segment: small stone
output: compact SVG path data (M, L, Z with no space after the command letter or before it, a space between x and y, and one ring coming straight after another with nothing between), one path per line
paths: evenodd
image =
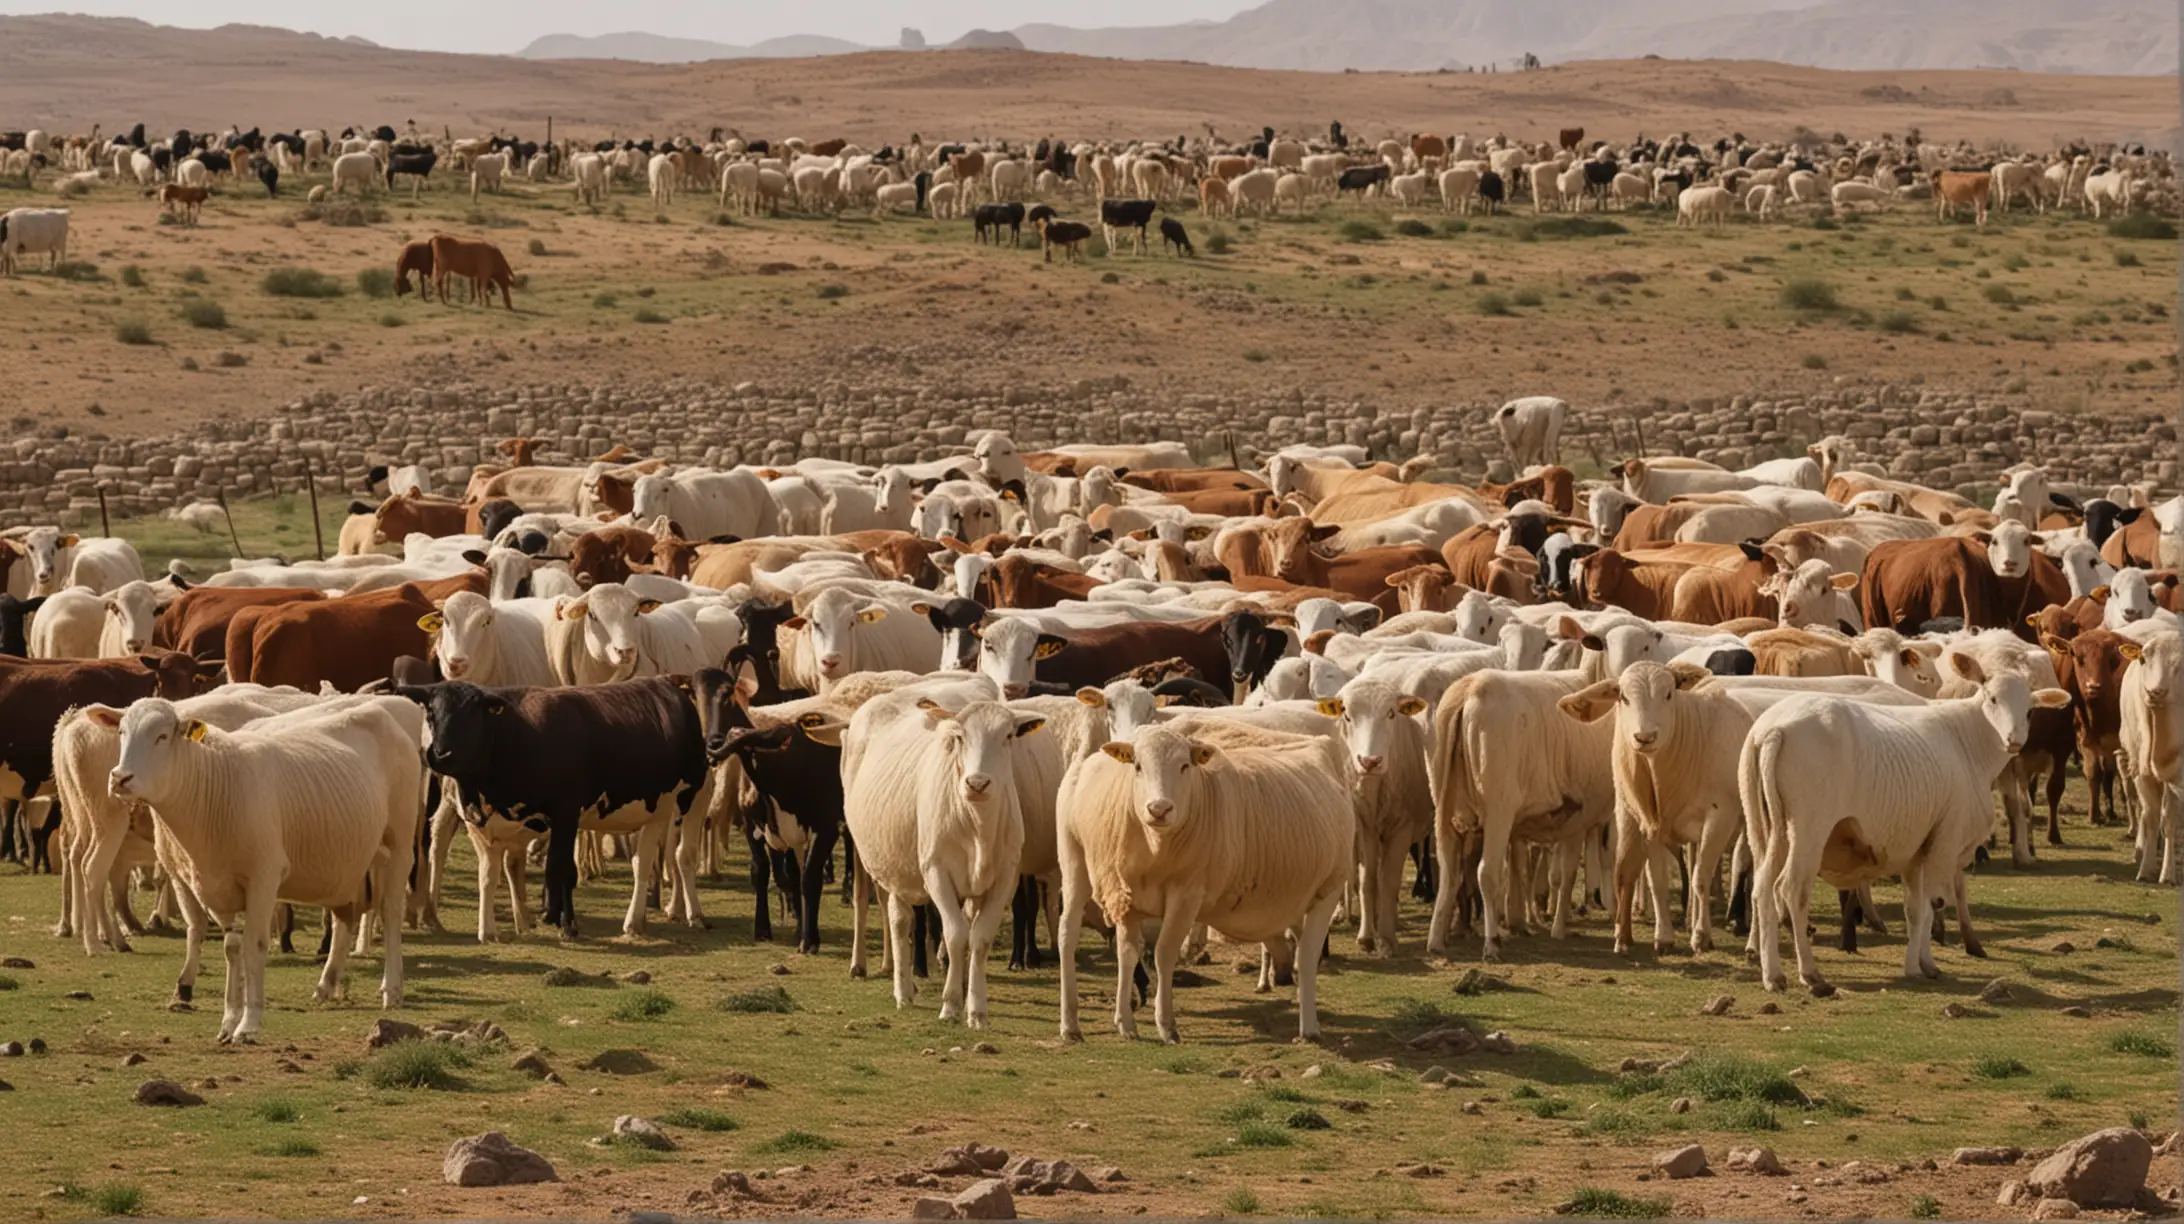
M2029 1191L2023 1182L2014 1179L2003 1182L1995 1200L1997 1205L2006 1207L2015 1206L2022 1199L2028 1197Z
M2072 1005L2060 1008L2060 1014L2076 1018L2089 1018L2091 1014L2088 1008L2077 1005Z
M178 1084L168 1080L151 1080L142 1084L135 1090L134 1099L139 1105L170 1107L187 1107L200 1106L205 1103L202 1097Z
M1447 1027L1429 1030L1413 1038L1407 1043L1411 1049L1426 1051L1431 1050L1459 1054L1469 1053L1480 1047L1480 1039L1468 1029L1460 1027Z
M997 1055L1001 1052L995 1044L985 1041L980 1041L971 1047L973 1053L985 1055Z
M1727 1014L1735 1002L1734 995L1723 994L1715 997L1699 1009L1699 1014L1707 1016L1721 1016Z
M2060 1198L2043 1198L2035 1204L2032 1219L2037 1220L2065 1220L2077 1218L2080 1214L2080 1207L2068 1199Z
M1651 1161L1653 1171L1672 1180L1680 1180L1701 1176L1710 1172L1704 1148L1700 1145L1694 1144L1673 1150L1656 1154Z
M529 1075L533 1078L543 1080L553 1076L554 1072L539 1049L532 1049L516 1057L511 1064L511 1069Z
M722 1074L721 1083L727 1087L749 1090L765 1090L769 1087L767 1083L755 1075L741 1070L730 1069Z
M1497 1030L1489 1033L1480 1040L1480 1048L1490 1053L1505 1054L1514 1054L1518 1050L1515 1041L1504 1031Z
M5 1042L0 1042L0 1057L21 1057L25 1052L22 1043L18 1041L10 1040Z
M1092 1175L1094 1181L1103 1184L1113 1184L1126 1183L1130 1180L1119 1167L1108 1166L1094 1171Z
M579 1066L583 1069L603 1072L614 1075L632 1075L658 1071L658 1064L640 1051L629 1049L609 1049L601 1052Z
M1429 1163L1417 1163L1415 1164L1400 1164L1394 1167L1396 1172L1404 1176L1421 1179L1439 1178L1445 1175L1445 1171L1442 1167Z
M2073 953L2077 949L2069 940L2061 940L2051 946L2051 952L2064 955Z
M1799 1191L1795 1191L1785 1196L1785 1202L1794 1205L1802 1204L1806 1202L1809 1196L1805 1192Z
M1432 1085L1439 1085L1445 1083L1450 1077L1451 1073L1447 1067L1436 1065L1428 1068L1420 1076L1420 1083Z
M443 1158L443 1177L448 1184L466 1187L485 1187L559 1181L558 1173L544 1156L514 1144L502 1132L488 1132L480 1135L457 1139L447 1150Z
M1301 1079L1313 1079L1320 1078L1324 1073L1324 1068L1319 1064L1313 1064L1306 1067L1300 1074Z
M18 956L10 956L0 959L0 968L15 970L31 970L37 967L31 959Z
M301 1064L289 1059L276 1060L275 1069L285 1074L300 1074L305 1073L305 1069Z
M1338 1109L1349 1114L1362 1114L1368 1112L1370 1108L1369 1103L1362 1100L1346 1098L1335 1098L1330 1102Z
M47 1044L42 1038L34 1037L28 1042L28 1052L33 1055L44 1055L48 1049Z
M619 1142L656 1151L676 1150L677 1144L651 1120L633 1115L622 1115L614 1119L611 1132L614 1139Z
M792 971L786 963L776 963L769 966L768 972L772 975L777 976L790 976Z
M974 1142L945 1150L926 1164L924 1171L943 1176L967 1176L978 1177L1000 1170L1010 1162L1010 1152Z
M2007 982L2001 979L1994 979L1984 985L1979 994L1980 1001L1991 1004L1998 1004L2013 1001L2014 994Z
M1727 1157L1726 1166L1729 1170L1769 1176L1783 1175L1786 1171L1775 1152L1770 1147L1759 1146L1747 1148L1732 1148Z
M1680 1115L1689 1113L1694 1105L1689 1097L1680 1097L1672 1101L1668 1110L1672 1114Z
M1459 1108L1460 1113L1467 1115L1476 1116L1483 1114L1483 1108L1477 1100L1467 1100L1462 1103Z
M120 1065L125 1068L141 1065L149 1060L140 1052L131 1052L122 1059Z
M640 969L623 974L619 979L622 983L634 985L647 985L653 980L649 972Z
M215 1077L207 1077L198 1081L195 1086L202 1090L217 1090L221 1085L220 1080Z
M748 1177L742 1171L723 1171L713 1180L711 1188L714 1194L728 1194L745 1197L754 1196Z
M2020 1149L2013 1147L1965 1147L1954 1150L1950 1160L1951 1165L1991 1166L2014 1164L2022 1154Z
M986 1179L973 1184L951 1200L954 1218L963 1219L1006 1220L1017 1218L1013 1196L1007 1183L999 1179Z
M65 993L62 997L67 1000L78 1001L93 1001L93 996L90 992L82 990L73 990Z
M380 1049L404 1041L423 1039L424 1030L417 1025L394 1019L381 1018L375 1020L367 1036L366 1045L368 1049Z
M1757 1010L1757 1014L1771 1016L1781 1014L1781 1008L1778 1004L1770 1000L1762 1004Z
M1956 1002L1950 1002L1943 1005L1940 1011L1942 1016L1947 1019L1961 1019L1970 1014L1969 1010L1961 1004Z

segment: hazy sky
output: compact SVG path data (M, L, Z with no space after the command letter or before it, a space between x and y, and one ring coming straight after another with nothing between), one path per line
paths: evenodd
M206 27L238 22L305 30L328 35L357 35L388 46L455 51L512 52L545 33L601 34L633 30L741 44L794 33L827 34L866 43L892 46L903 26L916 26L933 42L951 40L974 27L1004 29L1034 21L1083 26L1165 24L1202 18L1223 18L1254 5L1258 0L1106 0L1091 9L1040 10L1016 0L830 0L820 3L760 3L749 0L613 0L612 4L577 0L374 0L370 3L330 3L306 0L48 0L43 4L0 0L0 14L17 15L59 10L102 16L127 16L167 25Z

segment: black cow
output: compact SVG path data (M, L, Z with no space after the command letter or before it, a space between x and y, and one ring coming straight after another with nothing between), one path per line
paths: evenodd
M173 165L173 157L171 151L166 145L152 147L150 154L155 170L161 178L167 177Z
M1240 692L1257 689L1280 659L1294 652L1295 644L1291 635L1272 625L1258 612L1236 611L1224 616L1221 631L1232 683Z
M1005 226L1009 231L1013 247L1020 247L1020 235L1026 212L1025 204L1016 202L979 205L974 212L974 227L976 240L981 243L988 241L990 233L992 243L997 245L1000 231Z
M175 131L168 144L168 148L171 158L176 161L186 158L195 146L190 132L186 128Z
M1195 249L1187 233L1185 226L1176 218L1163 216L1159 225L1163 238L1164 253L1172 249L1176 254L1195 257Z
M1373 165L1353 167L1344 171L1338 179L1338 193L1357 192L1362 197L1386 183L1391 176L1391 169L1384 161Z
M686 819L709 775L698 713L685 678L655 677L580 688L484 688L464 682L393 686L392 691L425 707L433 739L425 757L429 769L461 785L466 801L483 804L520 820L543 816L548 839L542 918L572 940L580 934L573 904L577 879L575 850L580 818L587 809L605 813L633 803L675 802Z
M1140 256L1147 254L1148 242L1147 230L1158 206L1154 200L1135 200L1107 199L1101 201L1101 223L1108 253L1113 254L1118 248L1116 234L1118 230L1135 230L1135 248Z
M1332 147L1339 150L1347 149L1349 141L1344 132L1342 123L1338 121L1331 121L1329 127L1329 140Z
M380 125L372 131L371 135L375 138L391 145L397 138L397 132L389 125Z
M45 597L20 598L11 594L0 594L0 654L20 658L28 658L27 637L27 625L30 618L45 601Z
M1026 213L1026 223L1036 229L1045 222L1055 219L1058 215L1056 211L1052 206L1043 203L1032 205Z
M141 121L132 127L124 143L135 149L143 149L146 145L145 125Z
M930 623L943 637L943 664L951 660L965 671L976 671L981 642L977 632L987 613L987 608L975 599L959 597L928 605L926 614Z
M2097 547L2104 545L2109 537L2122 527L2136 521L2144 513L2141 507L2125 508L2106 498L2092 498L2085 503L2084 512L2086 538Z
M1053 249L1058 246L1064 249L1067 260L1074 261L1080 257L1082 244L1090 239L1091 228L1083 223L1061 220L1050 220L1041 226L1043 254L1046 262L1050 262Z
M1481 200L1485 202L1489 213L1497 212L1506 199L1506 185L1501 175L1492 171L1481 172L1477 188L1477 192Z
M201 150L193 155L194 159L206 166L208 172L216 174L233 174L234 164L230 154L222 150Z
M1598 201L1605 201L1620 170L1619 164L1610 160L1589 160L1582 163L1585 180L1585 193Z
M259 159L254 163L255 175L267 191L269 198L277 198L278 194L279 172L278 167L269 160Z
M413 187L413 196L434 169L437 162L437 152L429 148L420 153L390 153L385 182L390 192L394 189L397 176L411 176L417 180Z
M248 131L237 134L225 140L224 147L230 150L241 148L255 153L263 150L264 140L258 127L254 127Z

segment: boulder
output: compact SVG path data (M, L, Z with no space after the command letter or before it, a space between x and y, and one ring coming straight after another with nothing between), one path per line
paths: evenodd
M612 1135L616 1141L657 1151L670 1151L677 1147L676 1143L651 1120L633 1115L617 1116L612 1125Z
M511 1064L511 1069L524 1073L534 1078L543 1080L553 1075L554 1071L545 1058L541 1050L532 1049L516 1057Z
M206 1104L202 1097L179 1084L169 1080L151 1080L143 1083L135 1090L134 1099L139 1105L166 1107L191 1107Z
M1007 1163L1002 1170L1012 1191L1019 1194L1049 1195L1063 1191L1079 1193L1098 1193L1098 1187L1086 1173L1067 1161L1040 1161L1028 1156L1020 1156Z
M1966 1147L1957 1149L1953 1152L1950 1163L1956 1165L1988 1166L2013 1164L2022 1156L2021 1150L2014 1147Z
M515 1144L499 1131L458 1139L448 1149L443 1159L443 1172L446 1183L466 1187L486 1187L559 1181L557 1172L545 1157Z
M1731 1149L1726 1160L1726 1167L1732 1171L1772 1176L1785 1174L1786 1170L1772 1149L1764 1146Z
M374 1022L367 1036L366 1043L368 1049L376 1050L404 1041L422 1039L423 1031L419 1026L398 1020L381 1018Z
M2079 1206L2129 1208L2135 1204L2144 1185L2153 1156L2153 1146L2144 1134L2132 1128L2109 1128L2082 1137L2062 1146L2036 1166L2026 1180L2031 1190L2049 1199L2066 1199Z
M2080 1209L2078 1205L2066 1198L2043 1198L2035 1204L2032 1218L2037 1221L2044 1220L2065 1220L2079 1218Z
M634 1075L657 1071L659 1066L641 1051L630 1049L610 1049L601 1052L580 1066L584 1069L615 1075Z
M1000 1179L985 1179L974 1184L951 1200L954 1209L953 1218L971 1220L1009 1220L1017 1218L1013 1197L1008 1183Z
M1005 1150L973 1142L943 1151L925 1166L925 1171L943 1176L966 1176L981 1177L1004 1168L1010 1162L1010 1154Z
M1707 1175L1710 1171L1706 1155L1702 1146L1694 1144L1677 1149L1656 1154L1651 1163L1653 1171L1673 1181Z

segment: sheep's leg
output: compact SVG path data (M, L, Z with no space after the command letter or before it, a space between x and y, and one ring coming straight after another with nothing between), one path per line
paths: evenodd
M1325 899L1304 915L1300 927L1296 961L1299 1016L1299 1039L1305 1041L1317 1041L1322 1036L1317 1014L1317 976L1321 958L1321 952L1332 917L1332 907Z
M965 1020L964 1008L966 992L970 934L970 922L965 910L964 901L956 891L953 882L942 872L928 870L923 877L931 906L937 911L942 931L942 942L947 958L941 990L940 1020Z
M860 864L853 867L853 926L850 956L850 975L854 980L867 977L867 950L866 946L869 924L868 915L873 885L869 875ZM883 969L885 950L883 944Z
M1613 952L1620 956L1628 956L1633 945L1632 917L1638 880L1649 867L1648 842L1629 813L1619 808L1616 815L1616 833L1612 866L1613 911Z
M1500 957L1504 910L1508 900L1510 821L1503 819L1482 820L1484 834L1478 876L1481 897L1483 938L1482 959L1496 962Z
M680 919L686 927L706 930L709 926L702 912L697 886L701 845L711 841L706 835L703 823L684 816L676 825L677 836L672 860L675 886L675 910L669 917Z
M1723 854L1739 831L1740 820L1733 815L1718 815L1703 827L1693 866L1691 889L1692 897L1687 914L1691 948L1694 955L1713 951L1711 897Z
M453 836L458 826L463 824L453 784L442 784L441 800L432 815L429 830L429 868L425 883L426 895L424 909L426 926L436 933L445 933L439 914L439 907Z
M1115 934L1117 974L1114 1020L1117 1031L1124 1038L1135 1039L1137 1035L1132 994L1133 974L1143 956L1144 948L1143 919L1134 914L1127 914L1118 921Z
M999 879L980 902L975 916L970 919L966 955L967 998L964 1019L969 1028L980 1029L988 1028L988 985L987 962L1001 922L1008 911L1008 900L1018 890L1012 875Z
M1391 839L1380 847L1381 859L1377 892L1367 894L1366 905L1377 907L1375 954L1384 957L1396 956L1399 944L1398 933L1399 897L1402 867L1408 856L1408 845Z
M2161 829L2163 822L2166 787L2160 779L2149 773L2143 765L2135 765L2132 786L2138 801L2138 808L2134 843L2137 862L2135 877L2138 882L2153 882L2157 880L2163 863Z
M1058 838L1060 915L1055 937L1059 969L1059 1035L1066 1042L1082 1041L1077 983L1077 954L1090 887L1081 849L1065 827Z
M2053 762L2048 777L2046 800L2048 812L2047 829L2047 843L2052 846L2064 845L2060 828L2060 805L2067 783L2067 761L2059 759ZM2094 785L2088 781L2089 804Z
M172 886L172 893L185 928L185 946L183 962L178 974L174 995L170 1003L170 1010L190 1010L194 990L194 984L200 971L203 947L210 924L210 916L191 889L177 881Z
M505 869L504 852L476 828L466 825L476 860L477 886L477 941L482 944L490 944L498 939L495 888L496 869Z
M1781 836L1773 840L1783 843L1782 868L1775 881L1781 910L1789 921L1801 982L1818 995L1832 993L1818 972L1809 927L1812 888L1824 844L1824 836L1800 835L1800 829L1793 825Z
M1580 847L1566 841L1553 846L1548 872L1552 894L1549 910L1551 917L1550 936L1558 941L1568 939L1572 888L1578 881L1582 851Z
M1935 978L1940 976L1932 956L1932 935L1935 917L1935 906L1929 899L1928 876L1931 864L1923 859L1908 865L1902 874L1906 897L1905 977L1910 978Z
M224 984L223 1015L217 1039L220 1044L230 1044L241 1024L245 1008L247 967L245 944L248 937L242 926L240 915L231 918L223 934L223 955L226 970Z
M130 871L117 868L109 872L105 887L101 891L95 883L93 897L103 902L110 898L111 913L102 905L97 911L99 918L106 924L107 942L117 951L128 952L130 948L125 932L141 935L145 933L145 926L134 913L130 895ZM111 919L118 919L121 929L114 929Z
M1457 878L1465 859L1464 840L1454 832L1452 824L1436 814L1434 835L1439 851L1436 871L1438 878L1428 930L1427 950L1430 955L1447 956L1450 928L1457 914L1460 886Z
M60 859L62 880L60 914L52 934L57 938L68 938L76 934L76 916L81 904L78 894L84 888L82 866L87 835L79 835L64 825ZM88 952L93 938L88 921L84 937Z
M1183 894L1180 890L1169 895L1168 904L1155 937L1153 948L1156 1028L1163 1042L1170 1045L1180 1043L1174 1011L1174 972L1179 960L1185 935L1193 923L1201 898L1195 893Z
M344 993L344 977L352 943L360 926L368 926L368 917L362 918L328 909L326 919L333 933L322 967L322 972L314 991L314 1000L322 1003L330 1001Z
M1653 929L1653 946L1656 955L1667 955L1674 945L1673 913L1668 898L1671 888L1671 867L1678 862L1673 853L1663 847L1648 844L1643 848L1644 864L1650 892Z
M512 926L516 935L520 937L530 932L535 925L529 916L526 899L528 862L524 847L503 847L498 853L509 898Z
M913 939L913 904L899 892L889 892L887 896L887 915L890 932L894 994L897 1009L907 1008L915 1001L917 988L912 973L912 959L908 952Z
M2002 793L2003 805L2008 820L2013 866L2021 871L2034 866L2029 834L2031 815L2024 766L2021 758L2013 758L2003 770L1996 784Z

